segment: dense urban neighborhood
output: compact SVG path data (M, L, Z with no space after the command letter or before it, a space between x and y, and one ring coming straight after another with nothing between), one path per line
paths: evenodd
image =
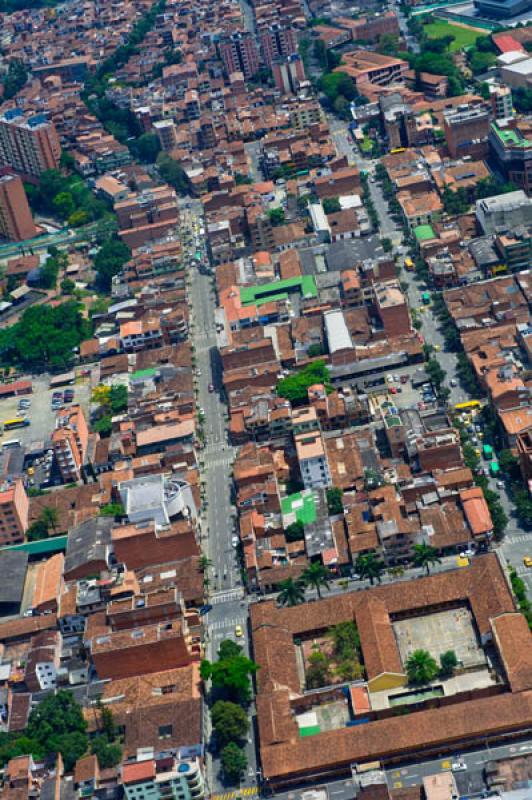
M6 800L242 800L247 797L283 800L532 800L532 0L354 0L112 0L0 0L0 796Z

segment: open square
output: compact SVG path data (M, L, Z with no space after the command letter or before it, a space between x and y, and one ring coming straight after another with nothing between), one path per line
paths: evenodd
M412 652L419 649L428 650L432 656L438 661L440 654L453 649L460 664L467 668L484 665L486 661L484 653L478 642L471 613L465 606L458 608L405 619L393 622L393 628L403 666Z

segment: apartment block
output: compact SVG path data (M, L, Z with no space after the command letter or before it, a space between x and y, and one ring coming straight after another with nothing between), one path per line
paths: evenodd
M81 406L73 406L57 417L56 428L52 435L52 443L56 460L64 483L76 482L80 479L87 449L89 433L87 423Z
M481 159L488 155L488 139L491 110L487 107L462 104L444 113L444 131L449 152L452 158L462 158L469 155L474 159Z
M302 478L305 488L315 489L316 488L325 488L331 485L331 479L328 462L321 434L319 431L311 431L299 434L294 437L297 455Z
M494 116L496 120L505 120L513 117L513 112L512 93L510 87L503 85L490 85L490 98L489 98Z
M503 124L503 120L499 119L490 126L489 137L490 150L495 157L497 165L507 179L528 193L532 193L532 142L528 137L528 128L522 129L515 124L511 126L507 123Z
M29 501L22 480L18 480L13 484L4 483L0 488L0 546L16 544L24 541L24 535L28 527Z
M375 304L377 313L381 321L387 337L391 338L407 334L411 331L411 323L410 316L406 299L397 281L375 284Z
M172 755L160 754L155 758L152 750L151 757L147 758L144 752L137 760L124 763L121 768L122 776L122 783L126 800L200 800L204 797L205 789L202 771L200 762L196 759L184 761Z
M21 109L15 108L5 112L0 117L0 166L7 166L24 176L36 178L47 169L58 168L61 150L58 134L53 123L49 121L44 114L32 115L25 115Z
M21 179L18 175L5 175L0 177L0 238L4 237L10 241L23 241L32 238L38 234L35 226Z
M272 68L273 75L276 86L283 94L297 94L299 86L305 79L305 75L303 63L299 56L296 54L284 59L273 63Z
M250 79L258 70L260 65L258 49L254 38L250 32L236 32L220 43L219 50L227 75L230 75L236 72L241 72L246 80Z
M275 24L261 31L259 37L265 64L270 68L276 60L286 58L297 53L297 38L293 28L284 26L279 24Z

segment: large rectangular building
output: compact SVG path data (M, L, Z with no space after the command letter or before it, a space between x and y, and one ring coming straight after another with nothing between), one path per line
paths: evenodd
M37 236L37 230L33 220L20 175L8 175L0 176L0 238L5 238L11 241L23 241Z
M44 114L27 115L18 107L4 112L0 117L0 166L7 166L24 176L38 178L45 170L58 168L61 153L61 149L58 135L54 125Z

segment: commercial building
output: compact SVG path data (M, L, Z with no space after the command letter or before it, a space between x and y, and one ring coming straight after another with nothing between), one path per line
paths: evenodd
M0 236L12 241L22 241L33 238L37 233L20 175L8 175L0 176Z
M279 24L275 24L261 31L259 36L264 62L271 69L274 62L279 59L284 59L297 53L297 38L293 28Z
M528 197L522 189L512 192L483 199L477 201L475 209L477 220L484 234L502 233L515 230L515 228L532 224L532 198Z
M474 6L479 15L485 17L504 20L508 20L513 17L524 13L532 9L532 0L474 0Z
M489 141L490 149L495 157L498 167L507 179L528 193L532 192L532 139L528 138L528 131L522 131L516 124L512 127L498 119L498 123L491 123L489 134Z
M484 158L488 152L488 138L490 118L490 108L483 106L462 104L444 113L444 131L449 152L452 158L461 158L465 156L470 156L474 159Z
M250 79L258 70L260 65L259 54L255 40L251 33L247 32L235 32L219 44L219 50L226 72L228 76L240 71L246 80Z
M32 115L25 115L21 109L15 108L4 112L0 117L0 166L7 166L24 176L38 178L42 172L48 169L58 168L61 151L59 139L54 124L48 120L44 114Z
M24 539L24 535L28 527L29 501L22 480L18 480L13 484L4 483L0 488L0 546L21 543Z
M56 460L64 483L76 482L80 480L87 450L89 433L87 423L81 406L73 406L57 417L56 428L52 435L52 443Z

